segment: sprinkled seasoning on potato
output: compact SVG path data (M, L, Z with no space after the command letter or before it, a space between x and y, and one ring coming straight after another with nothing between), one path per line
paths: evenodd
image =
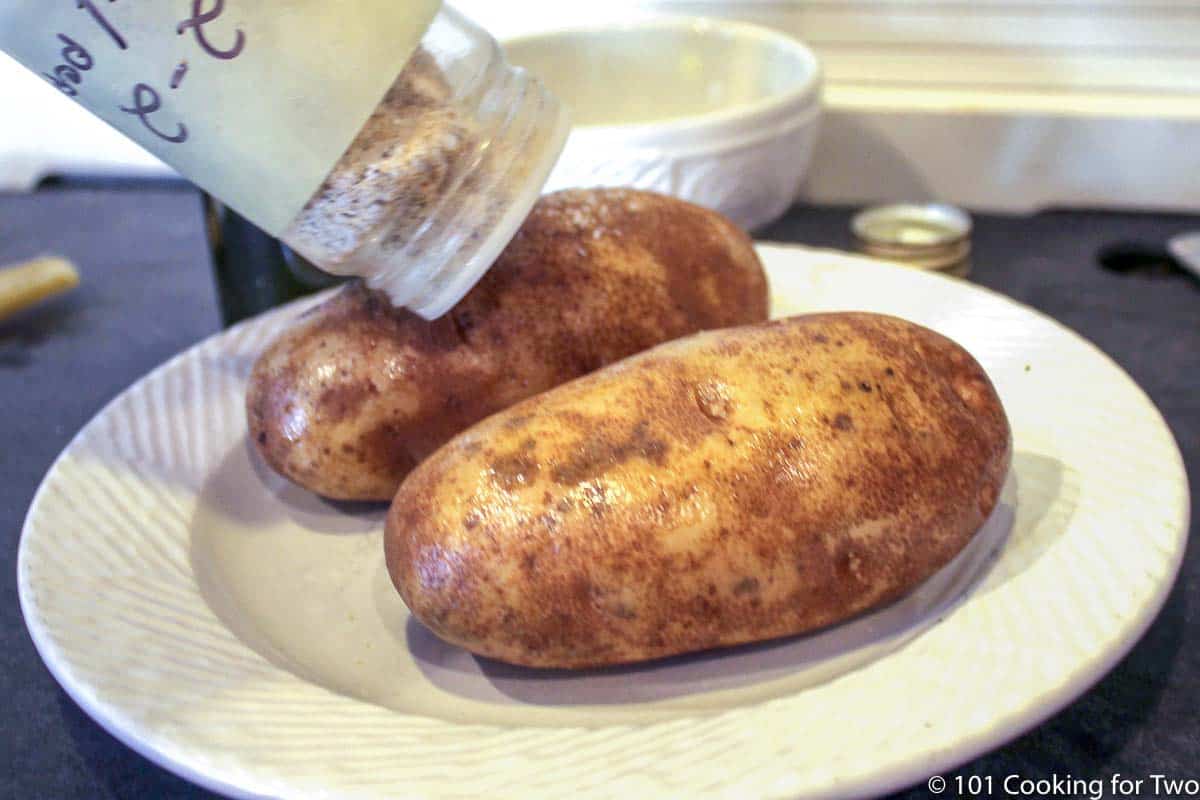
M250 436L267 462L281 474L317 493L336 499L390 500L403 477L426 456L466 427L519 401L662 342L699 331L765 320L768 306L765 275L749 238L721 215L679 200L629 189L563 191L541 199L517 235L482 281L447 315L431 323L389 305L385 298L358 285L350 286L304 318L260 357L252 373L246 398Z
M846 313L815 315L703 334L663 345L516 405L463 432L416 469L403 483L389 511L385 540L389 574L413 614L441 637L477 653L521 665L576 668L622 663L796 634L838 622L896 599L952 560L993 510L1012 455L1009 427L997 395L982 368L959 345L925 328L888 316Z

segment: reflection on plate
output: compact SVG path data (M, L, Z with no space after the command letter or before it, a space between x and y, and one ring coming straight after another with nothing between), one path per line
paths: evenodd
M246 443L241 396L253 356L299 312L294 306L247 323L188 351L132 388L88 425L50 472L30 511L21 543L19 577L22 604L38 649L60 682L89 713L141 753L204 785L238 796L387 796L399 787L422 797L611 796L727 794L743 797L854 796L896 788L967 759L1038 722L1088 687L1131 646L1161 605L1181 558L1186 527L1186 485L1177 449L1156 410L1122 372L1084 341L1033 312L968 284L832 253L763 246L778 314L843 308L889 312L932 327L964 344L989 371L1005 403L1014 429L1015 462L996 512L965 552L918 590L892 606L813 635L630 667L572 673L521 669L478 658L441 642L410 618L388 580L381 559L382 506L327 504L264 470Z

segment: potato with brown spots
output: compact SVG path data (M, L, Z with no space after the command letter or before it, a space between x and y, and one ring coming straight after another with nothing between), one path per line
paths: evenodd
M523 666L577 668L630 662L796 634L838 622L898 598L955 557L992 512L1010 463L1011 445L1008 421L987 375L964 349L934 332L891 316L848 313L815 315L699 335L664 345L521 403L458 436L413 472L398 491L386 521L386 560L391 579L415 616L439 636L476 653Z
M389 305L385 298L353 284L305 317L260 357L250 378L246 404L250 435L267 462L281 474L319 494L338 499L390 500L407 472L454 435L487 416L528 397L670 339L700 331L765 320L767 313L767 281L749 237L720 215L679 200L633 190L601 189L562 192L542 198L510 245L483 279L448 315L431 323Z

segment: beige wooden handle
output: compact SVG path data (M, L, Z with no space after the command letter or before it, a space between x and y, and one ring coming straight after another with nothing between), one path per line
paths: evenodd
M43 300L74 288L79 284L79 275L75 267L66 259L55 257L44 257L0 269L0 321Z

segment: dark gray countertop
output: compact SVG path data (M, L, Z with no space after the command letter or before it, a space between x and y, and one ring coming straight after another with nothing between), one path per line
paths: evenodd
M0 195L0 264L51 251L73 258L84 276L79 291L0 326L0 536L0 696L7 769L0 770L0 798L205 798L213 796L152 765L102 731L58 687L39 660L23 624L17 600L15 562L21 524L38 483L57 454L84 423L120 391L163 360L219 329L220 319L196 193L182 188L140 188L121 190L60 190L28 195ZM1200 229L1200 217L1057 211L1029 217L977 217L974 280L1045 311L1096 343L1132 375L1161 409L1182 447L1196 500L1196 476L1200 476L1200 283L1186 276L1119 275L1098 270L1094 257L1101 245L1120 240L1160 242L1173 233ZM1091 691L1044 724L1005 747L961 768L960 775L1109 778L1113 773L1200 778L1200 556L1191 545L1178 582L1158 620L1131 653ZM849 247L848 209L798 207L759 237L824 246ZM919 786L901 797L929 798Z

